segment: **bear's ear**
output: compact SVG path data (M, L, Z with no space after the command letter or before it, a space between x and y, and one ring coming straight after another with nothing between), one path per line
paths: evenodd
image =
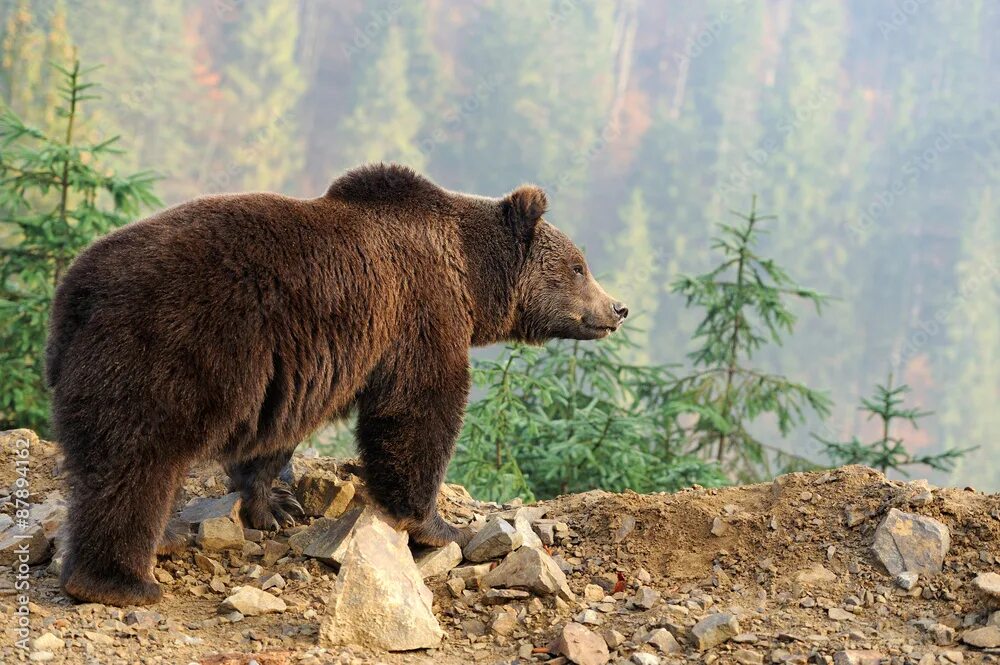
M545 213L547 209L547 198L545 192L539 187L532 185L522 185L509 194L503 201L505 215L515 235L526 243L530 242L537 224Z

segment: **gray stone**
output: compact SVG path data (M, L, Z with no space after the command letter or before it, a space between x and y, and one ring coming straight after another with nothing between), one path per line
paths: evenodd
M978 575L973 581L973 586L982 593L996 600L1000 599L1000 574L992 572L986 572Z
M615 649L624 644L626 638L623 634L616 630L610 628L602 631L601 635L610 649Z
M242 527L240 515L241 497L239 492L232 492L220 497L205 497L195 498L187 503L177 516L179 520L193 526L197 525L209 519L216 518L227 518Z
M577 665L604 665L610 660L610 656L607 645L601 637L581 624L575 623L568 623L562 629L554 642L550 646L550 652L558 655L562 655Z
M521 534L506 521L498 517L493 517L476 533L463 550L465 558L473 562L482 562L502 557L518 548L523 542Z
M677 654L682 652L682 649L672 633L664 628L656 628L645 635L643 641L651 645L664 654Z
M913 590L919 580L919 573L912 571L905 571L895 576L894 581L897 586L905 591L909 591Z
M534 511L526 508L521 508L515 512L513 524L515 529L522 539L521 547L528 547L539 548L543 547L542 541L532 528L531 517Z
M880 665L886 657L879 652L871 650L845 650L834 653L834 665Z
M659 665L661 661L659 657L653 654L645 652L634 652L629 660L636 665Z
M919 515L901 512L893 507L876 530L873 551L878 559L890 574L894 576L907 571L915 572L925 576L932 576L941 572L944 559L950 547L950 533L947 526L937 520Z
M651 609L660 599L660 594L653 588L646 586L641 586L628 601L628 607L636 609L645 610Z
M260 579L261 590L266 590L272 588L283 589L286 585L285 581L279 573L275 572Z
M407 546L407 535L394 530L375 514L370 519L360 520L350 541L327 604L327 614L320 626L320 642L325 645L345 645L354 644L390 651L401 651L437 647L444 635L432 611L433 594L426 586Z
M711 614L698 622L691 630L691 636L695 646L700 651L704 651L724 642L738 635L741 631L739 623L734 615L725 613Z
M818 563L811 567L797 572L795 579L801 584L810 585L822 585L831 583L837 581L837 575L831 571L827 569L821 564Z
M359 529L381 519L376 511L369 507L359 507L350 510L337 519L333 520L326 518L317 521L310 528L316 527L314 533L310 535L302 551L304 556L314 558L335 567L341 565L351 541ZM405 539L406 535L404 531L402 535Z
M461 548L457 543L452 542L445 546L425 551L415 558L415 562L423 578L427 579L446 574L462 562L463 556Z
M242 526L228 517L211 517L200 522L198 530L197 541L202 548L208 550L241 550L245 541L243 533Z
M521 548L511 553L495 568L482 576L481 585L487 588L497 587L506 588L523 588L540 595L556 594L565 601L575 600L575 596L568 586L565 575L553 560L544 551L532 548Z
M224 600L220 606L220 612L229 612L236 611L245 616L255 616L272 613L284 612L286 608L284 601L265 591L249 586L245 586L240 588Z
M521 601L526 600L531 596L528 592L517 589L489 589L483 596L481 602L485 605L500 605L515 601ZM455 577L451 579L463 582L463 591L464 589L464 582Z
M1000 627L994 626L987 626L966 631L961 638L963 643L979 648L1000 648Z
M853 621L856 617L853 613L838 607L831 607L828 611L828 615L831 620L838 621Z

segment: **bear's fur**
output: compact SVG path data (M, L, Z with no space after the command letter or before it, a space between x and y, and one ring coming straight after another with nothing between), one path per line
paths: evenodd
M269 529L291 522L300 510L293 497L271 484L299 442L324 421L357 409L357 439L368 485L375 500L416 542L438 545L465 537L436 513L436 497L461 427L469 388L468 347L506 340L537 342L556 337L596 339L616 329L628 311L604 292L589 273L581 253L564 235L542 220L547 200L539 188L525 185L500 200L446 191L403 166L378 164L353 169L332 183L324 196L304 201L268 193L207 196L166 210L109 234L79 255L56 291L47 350L47 380L53 392L53 418L71 485L68 552L63 567L63 590L77 599L117 605L156 603L161 592L151 573L158 545L170 546L169 514L189 463L200 456L220 460L243 497L243 516L254 528Z

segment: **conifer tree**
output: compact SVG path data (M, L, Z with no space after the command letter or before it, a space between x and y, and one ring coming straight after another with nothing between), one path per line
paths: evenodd
M625 261L610 261L616 270L608 288L609 292L629 304L630 310L637 315L638 326L643 332L633 332L632 337L636 347L626 353L631 361L641 364L649 364L650 335L649 328L655 321L660 294L660 251L654 244L649 230L650 212L641 189L635 187L628 201L619 211L621 230L611 243L610 253L612 257L628 257Z
M409 57L400 27L392 25L387 30L381 47L359 80L352 113L345 120L342 132L346 162L350 164L371 161L398 161L419 170L425 167L425 157L417 145L417 138L423 122L422 112L412 99L408 77Z
M792 332L797 319L785 301L789 299L805 300L818 310L828 300L825 296L795 283L775 261L759 254L757 247L762 232L761 223L773 217L757 215L755 197L748 215L737 214L741 222L735 225L723 224L713 246L722 254L722 261L709 272L696 276L680 276L671 289L685 298L688 306L703 310L703 317L694 334L699 346L689 354L694 366L692 373L679 379L678 384L684 392L693 395L699 404L717 414L716 418L701 418L695 429L695 444L700 454L712 456L739 479L751 480L771 475L771 458L776 456L781 464L802 463L801 459L767 445L751 433L750 425L764 414L774 419L781 434L787 434L793 426L802 423L809 412L825 418L831 403L824 394L779 375L766 373L749 365L754 356L766 343L780 344Z
M0 118L0 241L6 249L0 257L0 365L5 369L0 376L0 428L29 427L45 432L47 428L48 403L43 381L43 356L46 333L46 324L55 287L74 256L99 236L131 220L143 209L160 203L151 191L152 174L144 172L123 176L106 171L105 160L117 152L114 138L97 143L81 142L76 134L83 104L95 98L78 61L68 69L56 67L63 77L63 100L58 112L64 126L56 137L28 125L7 108Z

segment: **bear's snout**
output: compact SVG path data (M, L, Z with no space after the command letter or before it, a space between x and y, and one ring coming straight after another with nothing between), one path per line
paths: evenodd
M620 302L614 302L612 305L612 309L614 313L618 318L619 322L624 321L627 317L629 312L628 308L624 303Z

